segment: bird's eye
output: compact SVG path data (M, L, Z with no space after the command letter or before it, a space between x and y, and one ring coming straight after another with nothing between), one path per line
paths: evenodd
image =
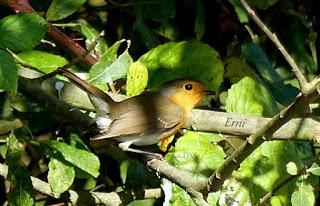
M192 90L193 86L192 88L192 84L187 84L183 87L187 90Z

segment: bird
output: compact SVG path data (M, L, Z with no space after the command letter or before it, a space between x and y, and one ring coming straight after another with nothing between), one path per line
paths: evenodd
M207 86L203 83L196 80L183 78L170 81L165 83L155 90L143 93L137 96L131 97L119 102L114 101L109 95L93 85L83 80L67 69L62 67L58 69L58 73L66 77L84 91L88 94L89 98L95 109L97 116L95 121L100 133L89 140L92 141L97 141L111 138L119 142L118 146L124 151L150 155L162 156L159 154L129 147L132 145L139 146L144 146L158 144L161 150L165 151L168 143L168 139L178 132L186 122L191 111L205 95L213 93L207 90Z

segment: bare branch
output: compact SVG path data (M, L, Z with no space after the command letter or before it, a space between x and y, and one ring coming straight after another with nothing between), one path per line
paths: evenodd
M265 126L271 118L256 117L250 116L234 113L220 112L207 110L194 109L191 113L184 127L184 128L191 129L196 131L209 132L217 132L222 134L226 134L235 136L239 136L245 138L250 135L256 132ZM294 140L311 141L318 142L320 139L320 122L313 118L294 118L284 125L278 130L273 134L270 140Z
M178 169L164 161L156 159L151 160L147 162L148 167L157 172L167 179L179 185L184 188L188 189L192 189L197 191L201 191L199 190L202 189L205 184L204 180L203 182L202 182L191 177L190 174L185 171Z

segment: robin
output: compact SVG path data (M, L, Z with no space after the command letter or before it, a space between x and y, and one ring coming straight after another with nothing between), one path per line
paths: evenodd
M116 102L109 96L101 90L78 77L67 69L61 68L57 70L87 93L97 113L96 124L101 134L91 138L91 141L97 141L109 138L114 139L119 142L119 147L124 151L146 154L156 155L153 153L129 147L131 145L142 146L158 144L161 150L165 151L168 144L168 138L173 136L182 128L186 121L190 112L204 96L210 92L206 90L207 88L204 84L198 81L189 79L180 79L171 81L164 84L155 91L147 92L137 96L126 99L120 102Z

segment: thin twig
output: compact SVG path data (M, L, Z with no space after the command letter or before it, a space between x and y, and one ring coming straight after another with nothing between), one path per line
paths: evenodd
M277 37L275 33L272 33L269 29L260 19L256 14L254 10L250 7L246 0L240 0L242 4L248 13L249 15L255 22L265 33L276 46L282 54L283 56L291 67L293 72L295 75L299 83L301 90L301 91L304 95L305 93L309 94L310 87L312 87L313 86L309 84L304 76L301 72L299 68L294 60L289 54L283 45Z
M68 68L69 68L76 64L86 56L94 49L101 39L105 34L105 32L103 31L101 32L100 32L99 36L95 38L93 42L88 46L90 47L88 47L86 52L77 56L70 61L66 66L63 67Z

